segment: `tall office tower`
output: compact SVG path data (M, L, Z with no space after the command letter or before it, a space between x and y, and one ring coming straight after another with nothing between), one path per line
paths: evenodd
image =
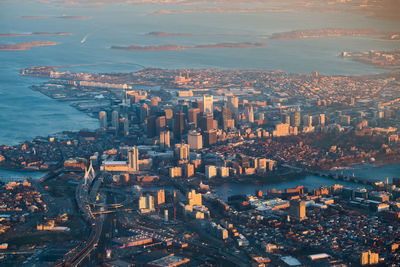
M124 124L123 122L124 128L124 135L129 135L129 120L126 116L124 119Z
M160 116L156 118L156 123L155 121L156 126L155 124L156 135L159 135L161 131L165 129L166 125L166 120L165 116Z
M154 211L155 209L154 201L154 197L152 195L148 195L147 197L148 205L147 203L148 208L150 211Z
M197 192L193 189L192 191L188 192L188 204L191 206L201 206L202 204L202 197L201 193L195 193Z
M167 120L172 119L173 119L173 110L171 109L164 109L165 116Z
M313 123L313 119L312 116L308 115L304 115L303 118L303 126L306 127L312 127Z
M197 122L197 118L200 113L200 109L198 108L191 108L193 109L189 109L188 115L188 119L189 123L194 123L195 127L197 128L198 123Z
M325 125L326 119L325 114L319 114L318 119L319 125L323 125L321 126Z
M152 107L157 107L159 102L162 100L158 97L151 97L151 103L150 103Z
M210 146L216 143L217 141L217 131L214 129L207 131L204 132L204 142L203 142L206 147Z
M200 109L200 113L204 113L204 103L203 99L198 99L196 102L196 107Z
M165 114L164 114L166 118L166 122L167 126L171 129L173 129L174 125L173 124L173 110L168 108L163 110Z
M175 158L178 160L185 160L189 159L189 145L187 144L183 144L184 143L180 144L175 144L174 153Z
M299 199L295 199L290 201L290 209L289 211L290 215L296 218L301 221L302 220L306 218L306 210L305 201Z
M170 148L170 132L168 131L161 131L160 134L160 147L163 149Z
M159 205L165 203L165 193L164 189L161 189L157 191L157 204Z
M139 150L136 148L138 147L129 147L128 150L128 167L129 171L139 171L139 166L138 162L139 154Z
M290 116L287 114L282 114L281 118L281 122L284 124L290 124Z
M140 122L144 122L148 116L149 114L149 110L148 105L144 103L144 105L143 103L140 109Z
M100 128L104 130L107 129L107 113L105 111L101 111L102 112L99 112Z
M224 105L222 109L221 117L222 117L221 123L224 130L226 130L231 127L230 123L229 123L232 118L232 110L225 105Z
M199 128L203 131L205 131L210 130L214 128L213 115L211 114L203 114L200 118L199 124Z
M185 113L184 113L181 111L180 111L174 114L174 135L175 139L179 139L178 140L182 138L182 135L184 131L184 125Z
M202 139L202 135L198 132L194 130L195 131L190 131L188 135L188 143L190 148L193 149L202 149L203 145Z
M155 136L156 136L156 116L154 115L152 115L146 118L148 119L145 120L147 131L147 136L151 138Z
M239 106L239 98L234 96L230 96L229 98L228 107L232 109L232 111L237 111L237 110Z
M291 114L291 120L290 122L291 126L295 126L299 127L301 124L301 112L299 111L295 111L295 112Z
M213 112L213 96L203 96L204 113L207 113L212 114Z
M118 111L114 110L112 113L112 127L114 127L118 132L119 126L119 115Z
M254 116L253 107L250 105L246 107L245 111L245 115L248 122L253 123L254 123Z
M141 196L139 199L139 209L142 210L147 208L147 204L146 201L147 203L147 198L145 196Z

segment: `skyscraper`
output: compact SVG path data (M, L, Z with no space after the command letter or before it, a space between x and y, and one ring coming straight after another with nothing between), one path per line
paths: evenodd
M246 107L245 111L245 115L248 122L253 123L254 123L254 116L253 107L250 105Z
M156 135L156 116L154 115L150 115L152 116L148 116L146 120L145 119L147 130L147 136L152 138L153 137Z
M199 124L199 128L203 131L205 131L210 130L214 128L213 121L213 115L211 114L203 114L200 118Z
M299 199L295 199L290 201L290 209L289 211L291 215L301 221L302 220L306 218L306 210L305 201Z
M222 127L225 131L226 130L228 129L230 125L229 123L232 118L232 110L225 105L224 105L222 109L222 115L221 113L222 119Z
M202 135L199 132L195 131L190 131L188 135L188 143L190 148L195 149L202 149L203 145L202 139Z
M204 113L207 113L212 114L213 112L213 96L203 96Z
M324 126L326 121L326 119L325 114L319 114L318 119L319 125Z
M196 128L198 124L197 121L198 114L200 113L200 109L198 108L191 108L193 109L189 109L188 116L188 120L190 123L194 123L194 124Z
M159 205L165 203L165 193L164 189L161 189L157 191L157 204Z
M124 133L125 135L129 135L129 120L126 116L126 118L124 118L124 125L123 123L124 127Z
M141 107L140 110L140 122L144 122L149 114L149 110L148 105L144 103Z
M139 170L138 159L139 155L139 151L138 151L137 147L131 147L129 148L128 149L128 167L129 171L137 171Z
M184 124L185 114L181 111L180 111L174 114L174 135L175 139L181 139L184 129Z
M104 130L107 129L107 113L105 111L101 111L102 112L99 112L100 128Z
M228 107L232 109L233 111L237 111L239 104L239 98L234 96L230 96L229 98Z
M176 159L179 160L187 160L189 157L189 145L187 144L175 144L174 154Z
M291 122L291 126L295 126L299 127L301 123L301 115L300 111L294 111L296 112L292 113Z
M112 127L116 129L118 132L119 126L119 112L116 110L115 109L112 113Z
M205 147L211 146L217 142L217 131L214 129L207 131L204 132L204 142L203 142Z
M155 126L156 134L159 135L161 131L165 129L166 125L166 117L164 116L160 116L156 118Z
M164 149L166 148L170 148L170 132L168 131L161 131L160 134L160 148Z

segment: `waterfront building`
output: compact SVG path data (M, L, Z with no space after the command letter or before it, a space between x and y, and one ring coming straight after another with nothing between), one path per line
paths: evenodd
M218 169L218 173L219 177L224 178L229 177L229 168L227 167L219 167Z
M216 167L211 165L207 165L206 167L205 165L205 175L207 179L215 178L217 175L217 169Z

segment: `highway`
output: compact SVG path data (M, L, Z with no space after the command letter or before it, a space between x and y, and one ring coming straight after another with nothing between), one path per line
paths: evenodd
M77 186L75 194L77 203L80 210L85 219L92 227L91 233L86 241L73 249L66 254L61 262L55 266L78 266L83 263L86 258L95 250L99 242L103 228L104 221L106 215L102 214L98 216L94 215L91 209L90 201L88 200L95 198L98 190L103 180L102 176L97 178L92 184L93 186L91 187L82 183ZM105 207L100 208L104 209Z

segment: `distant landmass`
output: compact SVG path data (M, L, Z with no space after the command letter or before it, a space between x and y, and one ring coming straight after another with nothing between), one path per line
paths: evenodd
M385 33L377 31L370 29L354 29L332 28L323 28L321 29L309 29L289 31L288 32L274 33L269 37L270 39L283 40L299 39L314 38L335 37L346 36L368 36L381 35Z
M20 43L16 44L12 44L0 45L0 51L17 51L28 50L32 47L47 46L52 46L60 44L58 42L46 41L34 41L32 42Z
M38 16L32 15L34 16L21 16L21 18L28 19L44 19L51 18L68 19L89 19L93 18L90 16L72 16L68 15L54 16Z
M149 46L134 46L136 45L128 46L113 46L111 47L112 49L131 50L152 51L173 50L181 50L198 49L202 49L225 48L256 48L265 47L268 45L264 43L242 42L244 43L222 43L202 45L187 46L171 45Z
M0 37L11 37L28 36L62 36L71 35L71 33L65 32L57 32L53 33L47 32L34 32L30 33L0 33Z
M162 37L167 36L191 36L194 34L190 33L177 33L161 32L150 32L146 35L153 36L164 36Z

